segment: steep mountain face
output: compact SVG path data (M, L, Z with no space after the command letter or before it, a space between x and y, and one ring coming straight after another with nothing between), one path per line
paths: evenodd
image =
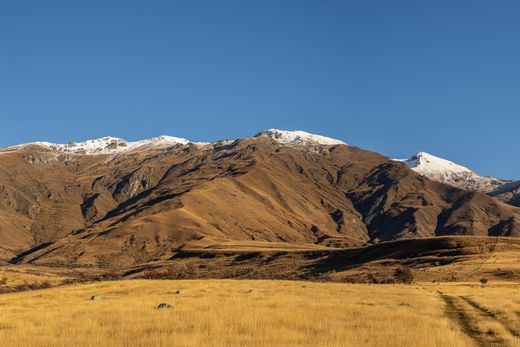
M425 152L420 152L407 159L398 159L396 160L404 163L418 173L433 180L471 191L475 191L488 194L508 203L516 206L520 206L520 181L509 181L487 176L481 176L466 167L459 165L445 159L437 157Z
M520 235L520 210L483 194L470 192L432 181L411 170L408 166L375 153L344 144L340 141L302 132L288 132L271 129L254 137L208 144L174 140L149 141L144 145L127 144L120 149L121 140L103 139L88 147L83 142L78 153L63 145L33 144L11 147L0 152L0 219L1 259L52 265L72 265L125 268L161 259L170 259L178 249L323 249L354 246L386 240L428 237L439 235Z

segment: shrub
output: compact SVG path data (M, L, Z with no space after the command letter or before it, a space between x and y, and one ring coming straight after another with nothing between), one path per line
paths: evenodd
M364 283L381 284L392 284L397 282L395 278L387 274L375 273L369 273L367 276L365 281L363 281ZM361 281L356 282L361 284Z
M189 279L196 278L196 271L192 265L181 265L179 266L172 266L168 268L164 269L155 269L147 271L143 274L142 278L149 279L169 280L176 279Z
M409 284L413 283L414 279L414 276L410 267L404 266L397 268L394 273L394 277L396 281L396 282L401 283Z

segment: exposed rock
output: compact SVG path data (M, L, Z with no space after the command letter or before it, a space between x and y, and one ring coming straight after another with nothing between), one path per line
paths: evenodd
M173 305L166 303L162 303L157 306L157 309L161 310L162 309L172 309L173 307Z

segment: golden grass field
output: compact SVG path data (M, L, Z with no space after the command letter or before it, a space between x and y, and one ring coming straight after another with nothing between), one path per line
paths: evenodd
M71 276L67 274L67 270L55 268L37 267L29 265L23 266L18 266L11 265L7 266L0 266L0 281L5 280L8 287L12 287L29 283L39 285L43 283L47 283L52 286L56 286L62 284L64 280L68 279L72 280Z
M199 280L171 281L131 280L67 286L33 291L0 295L0 346L274 346L437 346L520 345L518 337L520 310L520 285L513 283L490 283L486 288L474 283L395 285L379 285L249 280ZM157 310L157 305L163 302L173 304L173 309ZM104 299L97 301L89 300L92 295L101 295ZM492 313L482 314L482 308ZM477 306L470 305L468 299Z

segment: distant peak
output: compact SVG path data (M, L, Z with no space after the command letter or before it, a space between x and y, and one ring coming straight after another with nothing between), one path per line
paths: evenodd
M305 145L311 144L328 145L336 145L340 144L347 145L343 141L319 135L313 134L303 131L298 130L290 131L278 129L269 129L260 132L255 136L267 136L282 144Z
M450 161L433 155L423 151L417 153L408 159L400 160L405 163L412 168L421 173L424 174L461 173L465 172L468 173L473 173L473 171L463 166L454 163Z
M461 188L469 190L475 190L483 192L487 192L495 189L499 186L505 183L505 181L492 177L480 176L468 168L457 164L448 160L435 156L426 152L421 151L406 159L397 159L397 161L403 162L413 170L422 175L434 180L452 185Z

